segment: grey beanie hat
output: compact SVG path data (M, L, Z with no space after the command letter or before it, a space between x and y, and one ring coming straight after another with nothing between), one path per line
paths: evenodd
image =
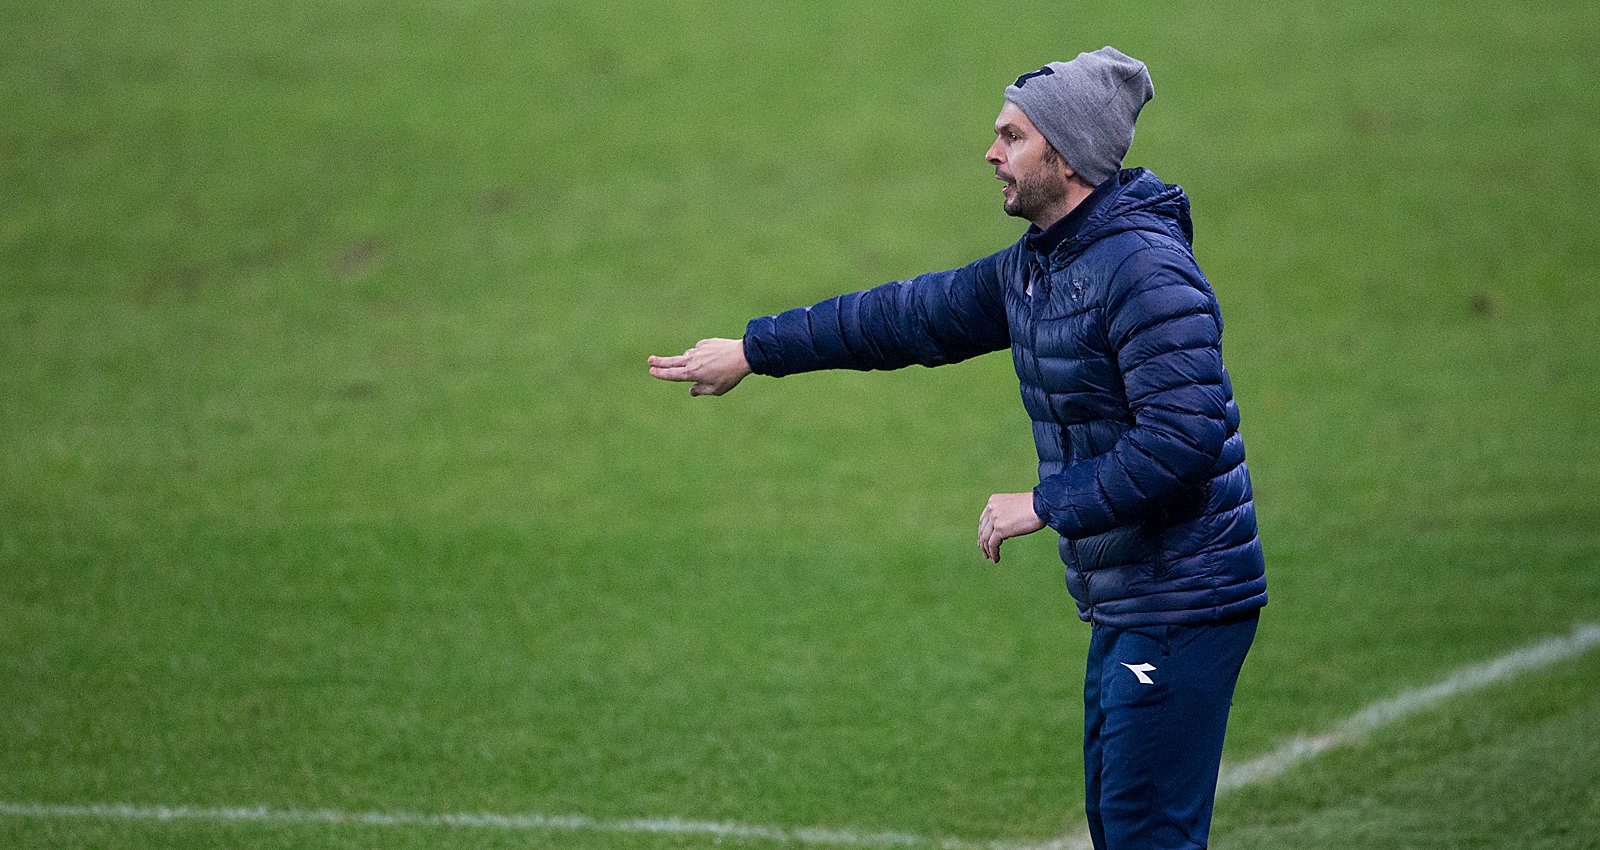
M1037 71L1022 75L1005 89L1004 98L1018 106L1081 177L1096 186L1117 172L1132 142L1136 120L1144 104L1154 96L1153 84L1144 64L1108 46L1091 53L1085 51L1069 62L1053 62Z

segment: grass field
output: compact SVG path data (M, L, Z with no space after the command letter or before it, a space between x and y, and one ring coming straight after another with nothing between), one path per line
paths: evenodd
M1219 295L1256 489L1272 597L1238 693L1226 756L1239 762L1464 666L1600 618L1600 322L1594 223L1600 219L1600 19L1588 3L1177 6L1014 4L998 10L835 2L783 5L472 2L0 0L0 791L0 803L571 814L603 819L668 818L1011 842L1068 834L1080 822L1079 692L1085 642L1045 534L1010 542L996 568L973 545L986 496L1033 486L1032 446L1005 356L935 370L750 379L726 399L695 400L644 375L643 357L740 330L748 317L975 258L1017 238L983 154L1004 83L1044 62L1109 43L1150 63L1157 88L1128 161L1183 184L1195 203L1198 254ZM1600 848L1600 652L1423 712L1219 800L1216 848ZM702 847L763 839L557 830L0 815L0 845L23 847Z

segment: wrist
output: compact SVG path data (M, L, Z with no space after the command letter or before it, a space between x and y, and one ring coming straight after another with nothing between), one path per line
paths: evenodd
M754 341L747 332L739 341L739 365L742 370L741 378L759 372L758 365L762 362L760 347Z

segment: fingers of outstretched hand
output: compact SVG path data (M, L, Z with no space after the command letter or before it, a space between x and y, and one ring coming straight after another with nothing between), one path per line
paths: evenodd
M696 349L690 347L683 355L669 356L649 356L650 375L659 379L671 381L696 381L700 379L698 364L695 360Z
M652 355L647 358L648 365L655 367L674 367L687 365L689 358L687 351L684 355L668 356L658 356Z
M697 348L691 347L681 355L671 356L650 356L647 361L651 367L649 371L652 376L662 380L675 381L701 381L704 364L703 358L697 357ZM692 395L708 394L703 388L700 392L691 392ZM699 384L702 388L709 385Z
M652 376L662 380L675 381L689 381L698 380L689 366L652 366L649 371Z

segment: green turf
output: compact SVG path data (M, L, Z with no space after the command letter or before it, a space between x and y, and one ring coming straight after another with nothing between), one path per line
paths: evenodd
M1078 820L1077 696L1084 643L1045 536L1009 542L999 568L979 559L975 519L988 494L1032 486L1032 449L1006 357L936 370L751 379L726 399L696 400L644 376L643 356L738 332L747 317L982 255L1016 238L982 154L1005 81L1048 60L1110 42L1150 63L1158 87L1129 159L1185 186L1194 200L1198 254L1222 300L1274 598L1241 683L1228 756L1243 759L1382 697L1600 615L1600 296L1593 287L1600 21L1584 3L1149 9L1028 4L993 9L826 2L751 11L731 4L223 2L6 2L0 36L0 635L0 801L560 813L887 830L976 839L1049 837ZM1498 846L1509 828L1532 830L1528 847L1585 847L1563 824L1593 824L1598 761L1550 742L1593 739L1600 678L1591 659L1555 688L1552 672L1446 709L1222 803L1216 845L1247 846ZM0 844L63 846L706 846L710 839L309 826L141 824L0 817ZM1534 794L1547 826L1482 803L1493 789Z
M1600 759L1600 697L1593 684L1600 679L1600 656L1594 655L1452 703L1376 735L1359 746L1332 752L1315 768L1298 771L1269 785L1246 789L1221 802L1216 818L1227 847L1250 848L1462 848L1592 848L1600 846L1600 792L1593 778Z

